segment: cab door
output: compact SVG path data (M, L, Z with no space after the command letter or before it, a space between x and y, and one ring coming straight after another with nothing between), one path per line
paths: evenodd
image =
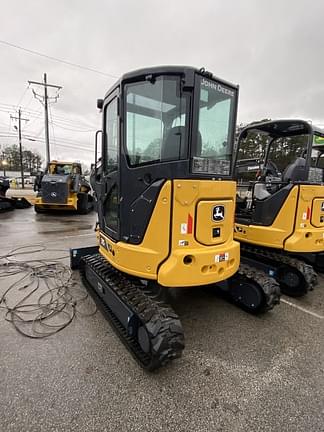
M119 163L119 148L120 136L118 110L118 89L116 89L105 102L104 109L104 127L102 157L103 161L102 174L102 189L101 194L103 198L101 204L102 219L103 225L102 229L113 240L118 241L120 228L119 223L120 218L119 213L119 176L120 172Z

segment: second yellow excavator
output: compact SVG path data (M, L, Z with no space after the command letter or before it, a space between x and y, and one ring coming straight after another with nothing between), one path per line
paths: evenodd
M324 131L303 120L289 120L268 121L250 125L243 129L238 139L235 166L235 175L238 182L239 196L237 200L234 237L241 242L241 259L262 269L278 280L282 292L291 296L302 296L316 284L317 276L312 266L304 262L305 260L316 268L323 271L324 267L324 207L323 148Z

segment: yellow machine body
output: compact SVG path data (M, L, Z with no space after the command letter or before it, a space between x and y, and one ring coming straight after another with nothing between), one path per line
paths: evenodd
M69 210L78 211L78 199L79 201L78 193L88 193L90 189L90 185L83 180L78 183L78 189L74 190L73 184L75 176L82 175L81 165L77 162L70 162L53 160L48 163L47 169L45 175L41 178L49 177L46 181L47 188L46 199L44 199L43 190L44 184L42 179L38 184L38 190L41 192L36 195L34 204L36 210L44 211L49 210ZM48 195L55 196L59 196L60 192L62 193L62 185L67 186L66 191L64 191L64 199L62 200L48 199ZM67 181L62 179L62 175L67 178Z
M239 243L233 240L233 231L236 185L234 181L194 180L166 180L161 189L142 242L139 246L119 241L115 242L100 230L97 232L100 252L113 266L126 273L145 279L157 280L159 284L169 287L189 287L215 283L230 277L238 270L240 258ZM224 219L216 222L213 218L213 210L217 206L222 206L224 210Z
M42 197L37 197L36 196L34 205L43 210L77 210L77 204L78 200L77 193L72 193L70 192L66 203L54 203L56 204L51 203L47 203L43 201Z
M315 253L324 251L324 185L307 185L301 184L293 187L274 220L270 226L235 223L234 236L236 240L252 244L273 248L281 249L288 252L301 253L306 253L310 252Z

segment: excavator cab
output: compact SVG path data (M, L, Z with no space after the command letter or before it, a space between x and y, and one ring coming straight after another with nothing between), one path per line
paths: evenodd
M240 133L237 145L235 165L235 176L237 180L239 194L237 202L235 220L235 238L241 242L243 256L261 262L274 274L281 285L282 291L290 295L302 295L312 288L316 280L316 276L311 268L300 262L301 257L317 267L324 269L323 239L324 235L324 196L323 169L318 166L322 161L314 142L324 137L324 132L303 120L278 120L249 125Z

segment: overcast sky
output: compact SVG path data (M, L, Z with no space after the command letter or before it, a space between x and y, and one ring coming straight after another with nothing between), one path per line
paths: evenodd
M247 122L265 118L296 117L312 120L324 125L324 75L323 71L324 11L323 1L285 0L207 0L200 2L189 0L166 0L158 2L150 0L12 0L1 3L0 26L0 40L70 62L98 70L117 77L130 70L145 66L163 64L185 64L205 68L222 78L240 85L239 122ZM24 135L42 141L32 142L24 139L25 146L45 154L43 110L41 103L34 98L31 89L27 87L27 80L41 81L45 71L49 82L63 87L57 103L51 105L52 124L50 128L52 157L93 162L93 132L100 127L100 115L96 108L96 98L101 97L114 82L114 78L43 58L0 43L0 145L17 143L17 137L4 137L15 133L14 122L10 117L20 103L24 118L30 118L24 127ZM33 86L36 91L42 92L42 88Z

